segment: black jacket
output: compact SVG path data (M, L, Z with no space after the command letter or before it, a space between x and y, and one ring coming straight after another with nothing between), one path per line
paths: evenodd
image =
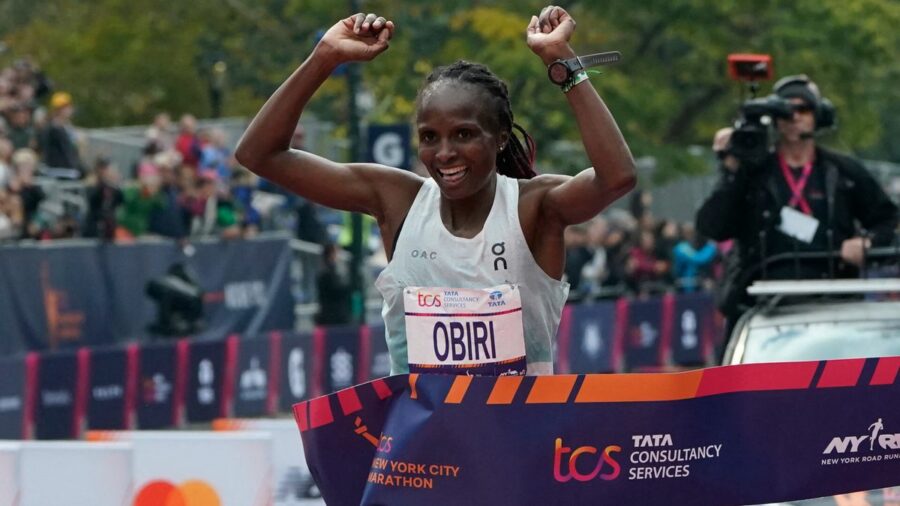
M830 250L839 251L844 240L860 235L859 226L872 240L873 247L890 245L895 239L899 211L872 175L856 159L817 146L810 181L804 192L813 208L813 215L820 223L812 243L806 244L789 238L777 229L780 222L780 211L791 198L775 154L757 168L741 168L735 173L725 171L713 192L702 205L696 216L696 227L699 232L715 240L735 239L735 247L726 265L726 277L720 286L719 307L727 316L734 316L740 312L739 306L749 302L745 293L745 286L762 275L760 265L762 258L786 253ZM791 261L768 266L766 275L770 278L821 277L829 275L828 261L804 261L796 263ZM838 263L835 274L841 277L854 277L858 272L851 266Z

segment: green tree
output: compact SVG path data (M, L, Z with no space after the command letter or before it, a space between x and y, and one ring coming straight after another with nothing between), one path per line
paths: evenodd
M733 52L772 53L777 74L808 73L839 108L840 131L828 141L843 149L878 158L900 160L895 140L900 133L900 91L896 55L900 53L900 4L894 0L814 0L741 2L737 0L649 0L639 3L612 0L602 3L582 1L563 2L579 23L573 43L579 54L615 49L623 52L624 62L591 79L616 117L636 156L656 156L659 179L706 170L706 161L689 154L685 147L696 144L707 146L714 131L734 118L743 87L726 79L726 56ZM89 126L147 122L156 111L208 113L209 68L218 60L228 64L225 114L249 116L312 49L317 34L348 13L348 3L299 0L152 2L148 0L45 0L32 7L20 0L11 0L0 11L15 17L15 23L6 22L7 59L31 53L59 86L74 94L79 106L79 123ZM437 65L463 58L486 63L509 83L516 119L538 140L541 165L563 171L576 170L588 162L579 154L577 131L561 92L548 82L545 68L524 44L524 30L531 14L539 12L543 4L534 0L516 1L449 0L439 3L392 0L361 1L364 10L382 13L395 20L398 29L389 52L363 67L363 87L376 99L365 121L408 121L413 117L415 96L423 77ZM340 125L346 118L346 80L330 79L318 93L309 110Z

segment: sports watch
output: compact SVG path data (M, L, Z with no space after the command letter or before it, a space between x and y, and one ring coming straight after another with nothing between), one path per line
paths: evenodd
M582 56L578 56L567 59L557 59L548 66L548 74L549 78L553 83L564 87L578 72L590 67L615 63L621 60L621 53L617 51L612 51Z

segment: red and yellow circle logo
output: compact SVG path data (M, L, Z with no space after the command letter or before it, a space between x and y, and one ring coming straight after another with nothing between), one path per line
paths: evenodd
M177 485L161 480L146 483L137 494L132 506L223 506L216 491L206 482L199 480L189 480Z

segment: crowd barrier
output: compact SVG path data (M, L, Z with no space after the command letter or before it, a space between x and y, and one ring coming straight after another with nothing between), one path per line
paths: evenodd
M291 418L274 419L217 419L213 425L213 431L87 431L84 441L0 441L0 506L35 506L62 505L123 506L197 505L212 506L323 506L322 501L305 461L303 448L296 424Z
M274 331L257 336L231 335L224 339L183 339L165 342L93 347L53 352L34 352L0 359L0 439L63 439L80 437L84 430L161 429L208 422L221 417L259 417L289 412L293 404L390 374L390 362L382 325L318 327L311 333ZM705 294L669 295L654 299L609 301L566 306L557 336L556 373L593 373L664 370L710 364L718 331L711 297Z
M263 432L271 435L272 463L271 489L273 504L298 506L298 502L308 505L321 505L320 495L305 460L303 447L296 422L291 418L280 418L276 419L216 419L212 426L214 431L240 431Z
M0 472L0 506L30 506L65 505L120 506L130 503L133 487L132 446L121 443L95 443L59 441L55 442L30 442L16 443L0 442L0 468L9 472Z
M162 504L195 504L223 506L266 506L271 504L272 447L273 443L270 433L245 431L228 433L204 431L103 431L87 433L87 440L97 442L108 441L126 443L131 447L133 455L130 464L133 474L133 500L129 504L136 506L154 506ZM181 496L182 501L176 500L173 496Z
M186 249L173 240L143 240L128 244L111 244L89 240L23 244L0 248L0 308L0 356L26 352L115 344L132 340L149 340L153 337L147 327L157 319L158 304L145 294L147 283L164 275L175 265L184 265L192 273L203 292L203 327L197 336L214 338L237 332L253 334L274 329L294 327L294 303L291 287L290 267L293 257L289 235L269 234L252 239L238 241L198 240Z

